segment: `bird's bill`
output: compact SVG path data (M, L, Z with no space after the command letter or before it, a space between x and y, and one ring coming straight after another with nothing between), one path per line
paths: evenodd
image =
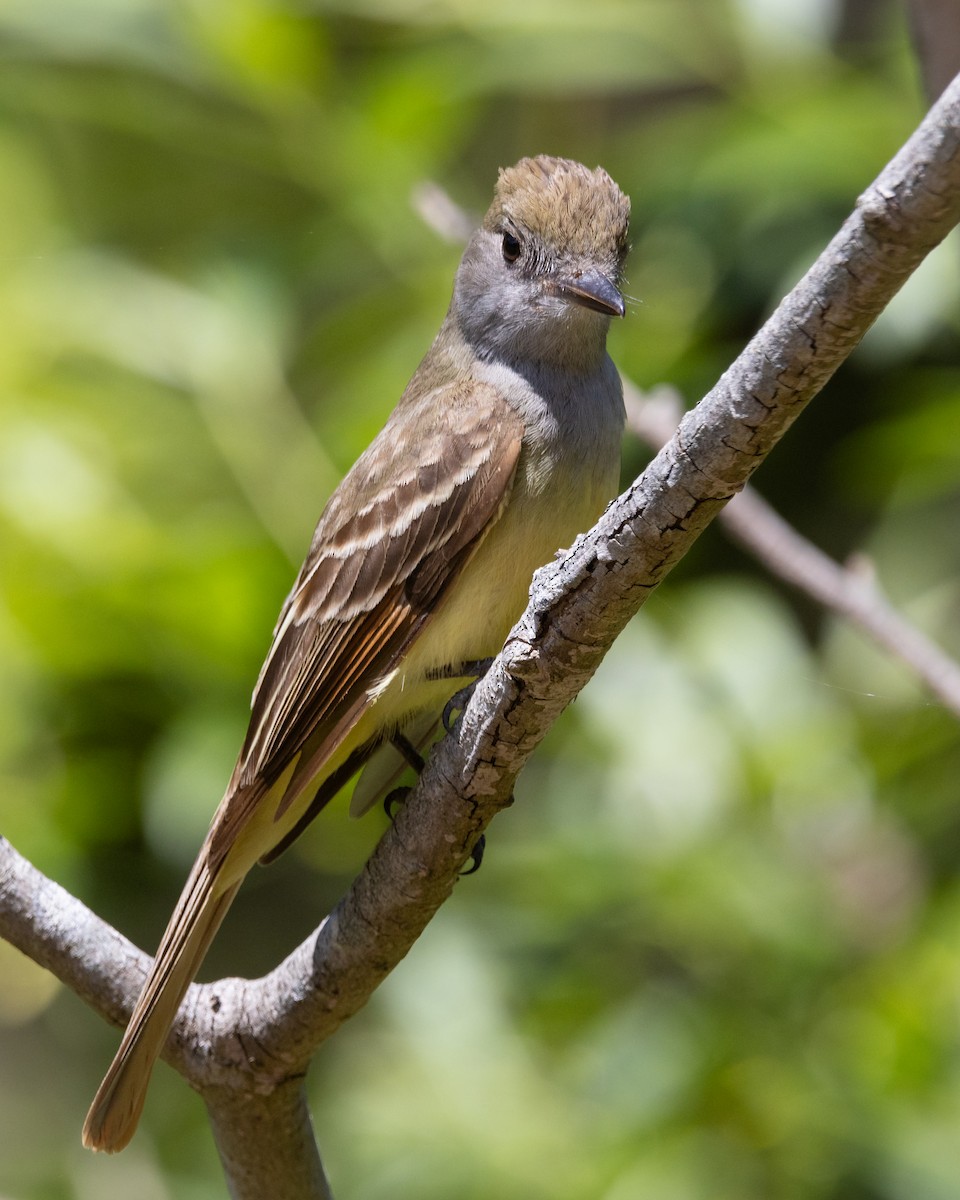
M598 271L585 271L575 277L560 277L554 281L551 290L557 295L607 316L623 317L625 313L625 304L621 293L611 281Z

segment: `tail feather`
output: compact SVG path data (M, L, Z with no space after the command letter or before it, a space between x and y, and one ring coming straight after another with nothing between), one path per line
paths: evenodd
M218 873L211 873L202 854L194 867L168 925L116 1055L101 1084L87 1114L82 1133L83 1144L90 1149L115 1152L124 1148L132 1137L140 1117L151 1073L183 998L238 889L239 881L220 891L214 891Z

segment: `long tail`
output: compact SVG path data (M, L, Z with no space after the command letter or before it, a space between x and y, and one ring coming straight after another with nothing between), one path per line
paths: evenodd
M239 880L216 892L218 872L210 873L206 855L202 853L193 868L165 932L119 1048L87 1114L82 1133L83 1144L90 1149L113 1152L123 1149L132 1137L140 1117L153 1066L162 1049L181 1002L239 888Z

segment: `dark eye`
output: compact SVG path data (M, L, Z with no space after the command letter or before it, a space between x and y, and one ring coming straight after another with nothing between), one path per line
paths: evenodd
M518 238L509 232L504 232L502 240L502 252L504 260L508 263L513 263L517 261L521 252L521 244Z

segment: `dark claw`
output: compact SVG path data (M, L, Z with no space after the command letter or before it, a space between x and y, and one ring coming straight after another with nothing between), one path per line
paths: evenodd
M404 802L412 790L410 786L402 786L391 790L384 799L383 803L384 811L392 822L395 818L395 809ZM474 845L471 855L472 865L458 874L462 876L468 876L478 872L484 856L486 842L485 835L481 834Z
M401 786L391 790L385 797L383 803L384 810L389 819L393 821L395 817L395 809L404 802L412 789L408 786Z
M454 723L453 716L454 712L461 711L466 707L480 678L488 671L494 658L486 658L447 666L430 673L428 677L438 679L472 677L471 682L456 692L448 701L443 710L442 721L445 732L449 733Z
M461 877L465 877L476 873L480 868L484 855L486 842L485 835L481 834L474 845L471 855L472 862L472 866L459 872Z
M475 680L463 688L458 690L448 701L445 705L441 719L445 732L449 733L454 723L454 714L463 711L476 688L478 681Z

